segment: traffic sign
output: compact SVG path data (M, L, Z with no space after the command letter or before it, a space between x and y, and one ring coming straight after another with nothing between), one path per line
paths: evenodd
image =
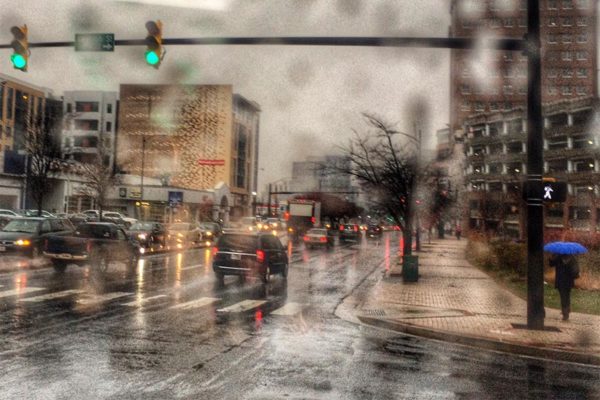
M115 44L114 33L102 33L100 34L75 34L75 51L114 51Z

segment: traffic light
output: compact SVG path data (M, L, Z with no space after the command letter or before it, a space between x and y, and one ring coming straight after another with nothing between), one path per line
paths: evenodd
M146 40L147 49L145 55L146 62L151 66L157 69L159 68L161 62L164 57L162 46L162 22L159 20L155 21L150 21L146 22L146 28L148 32L148 35L145 40Z
M28 34L27 25L21 26L14 26L11 28L11 32L15 39L11 42L11 46L15 52L11 56L11 61L14 68L26 72L28 65L28 58L30 53L29 49L28 38Z

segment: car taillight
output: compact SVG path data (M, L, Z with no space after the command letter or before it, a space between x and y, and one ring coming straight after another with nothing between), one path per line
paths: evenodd
M304 236L303 239L305 241L309 241L310 240L308 236Z
M88 240L86 246L86 250L89 254L91 252L92 248L92 242Z
M344 225L340 225L339 230L342 231L344 230Z
M218 246L217 248L216 246L212 248L212 255L213 257L217 255L218 251Z
M354 231L357 232L358 232L358 226L355 225L354 227Z
M265 252L262 250L257 250L256 253L257 260L260 264L261 263L265 261Z
M320 242L326 242L327 240L327 238L325 237L320 237Z
M311 223L314 224L316 223L316 219L313 215L313 217L311 217Z

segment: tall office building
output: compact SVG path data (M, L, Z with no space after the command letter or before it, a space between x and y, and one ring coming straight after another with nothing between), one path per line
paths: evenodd
M597 0L540 0L542 56L542 101L546 103L583 97L597 97L597 36L596 32L597 10ZM527 89L527 58L521 52L472 50L451 50L450 124L453 132L462 128L465 119L476 114L509 111L525 105ZM452 0L450 37L502 37L523 38L527 31L527 0Z

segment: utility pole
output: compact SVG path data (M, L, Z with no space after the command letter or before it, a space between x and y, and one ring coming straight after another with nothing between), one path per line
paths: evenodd
M269 183L268 188L269 188L268 197L268 212L267 214L270 218L271 216L271 209L272 191L272 185L273 184Z
M528 0L527 6L528 10L527 20L528 30L527 36L528 84L527 102L528 106L527 139L527 233L528 237L527 306L527 325L529 329L543 330L544 326L544 297L543 274L543 233L544 229L542 192L543 186L542 178L543 170L543 126L541 98L541 76L540 9L539 0Z

